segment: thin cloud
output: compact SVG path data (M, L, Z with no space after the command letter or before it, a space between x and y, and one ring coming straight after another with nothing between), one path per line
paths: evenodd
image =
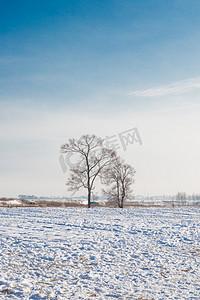
M129 93L128 96L148 97L152 97L165 96L171 94L177 94L182 93L196 89L200 89L200 77L196 77L198 78L191 78L181 81L168 85L163 86L159 86L154 88L139 90L134 91Z

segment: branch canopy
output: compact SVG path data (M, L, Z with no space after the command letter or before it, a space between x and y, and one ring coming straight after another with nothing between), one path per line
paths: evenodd
M61 146L62 153L69 153L76 154L76 162L73 168L70 169L70 175L67 183L69 190L75 192L82 188L86 188L88 192L88 207L90 207L91 192L94 188L94 184L97 178L110 163L113 158L117 157L115 151L103 147L103 140L95 135L83 135L80 139L76 140L77 139L69 139L69 142Z
M134 179L135 171L133 167L128 164L126 164L120 157L116 157L111 160L111 164L107 167L104 169L103 176L102 175L103 180L102 180L105 185L109 186L109 189L105 190L103 190L104 195L106 195L110 200L115 201L117 202L118 206L122 208L123 206L124 201L127 197L131 196L132 191L131 187L133 184L135 180Z

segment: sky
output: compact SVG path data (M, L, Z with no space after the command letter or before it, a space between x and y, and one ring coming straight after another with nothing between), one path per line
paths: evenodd
M69 173L69 167L65 168L59 163L61 159L60 148L70 138L78 138L84 134L94 134L103 138L116 139L118 154L136 169L134 193L148 195L175 194L179 191L190 193L200 193L199 177L200 169L200 62L199 58L200 48L200 2L196 0L145 0L141 1L135 0L48 0L10 1L0 0L0 197L16 197L20 194L30 194L48 196L70 196L65 184ZM120 137L132 132L132 128L137 128L142 143L130 141L124 150Z

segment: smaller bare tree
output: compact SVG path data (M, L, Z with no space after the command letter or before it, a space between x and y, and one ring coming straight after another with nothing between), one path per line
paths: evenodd
M119 157L115 157L112 161L110 165L103 171L102 181L105 185L110 186L108 190L103 190L104 195L108 197L109 200L114 201L117 203L118 207L123 208L124 204L124 200L131 196L132 191L131 187L135 180L134 179L135 171L133 167L128 164L127 164Z

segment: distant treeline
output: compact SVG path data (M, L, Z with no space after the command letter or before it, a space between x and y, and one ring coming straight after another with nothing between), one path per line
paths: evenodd
M176 196L176 200L200 200L200 194L194 194L190 195L185 193L186 192L178 192Z

